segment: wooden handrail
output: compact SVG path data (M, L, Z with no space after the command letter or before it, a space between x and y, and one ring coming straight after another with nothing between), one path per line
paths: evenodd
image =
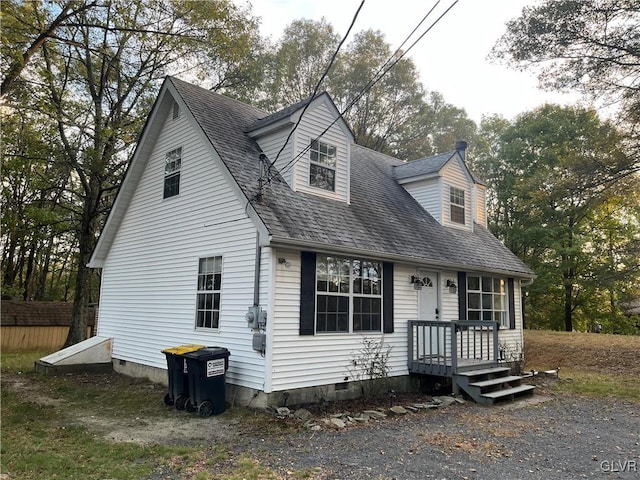
M498 342L498 335L499 323L492 321L471 321L467 320L447 321L411 320L409 324L408 335L409 371L417 370L423 373L431 373L439 375L447 375L454 374L462 367L461 362L483 362L497 364L499 347Z

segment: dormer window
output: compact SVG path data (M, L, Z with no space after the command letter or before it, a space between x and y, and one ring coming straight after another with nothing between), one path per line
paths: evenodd
M335 191L336 159L336 147L317 140L312 140L310 148L310 158L309 185L318 188L330 191Z
M450 221L457 224L465 225L465 194L464 190L454 187L450 187Z

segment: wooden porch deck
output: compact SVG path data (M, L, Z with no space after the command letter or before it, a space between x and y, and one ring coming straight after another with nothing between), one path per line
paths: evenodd
M408 369L410 373L425 374L450 377L461 371L490 368L498 365L498 323L487 321L430 321L417 320L409 321L408 340Z
M490 368L497 364L488 360L461 358L454 364L451 359L447 359L443 357L436 358L432 356L427 358L421 358L411 363L409 369L410 373L416 373L452 377L456 372L478 369Z
M453 393L457 394L462 390L475 401L482 404L492 404L498 401L509 401L519 397L532 394L535 387L522 384L522 377L510 375L509 368L498 366L498 323L487 321L410 321L408 335L408 368L410 373L433 375L452 378Z

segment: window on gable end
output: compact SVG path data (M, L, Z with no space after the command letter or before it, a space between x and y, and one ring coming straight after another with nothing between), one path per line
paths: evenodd
M173 103L172 114L172 119L178 119L180 115L180 107L178 103L174 101Z
M215 329L219 328L222 275L222 256L200 258L198 271L196 309L196 327L201 328L211 328Z
M460 224L464 226L466 222L465 207L465 191L461 189L454 187L450 187L450 218L451 222Z
M310 147L310 154L309 185L318 188L330 191L335 191L336 161L337 150L335 146L327 144L318 140L312 140Z
M181 163L181 147L166 153L165 161L164 184L164 197L165 199L179 194Z

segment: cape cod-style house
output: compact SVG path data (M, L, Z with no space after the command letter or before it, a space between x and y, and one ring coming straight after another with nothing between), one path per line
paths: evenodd
M481 402L529 391L499 365L504 356L522 355L521 286L533 278L533 272L486 229L485 185L472 174L465 162L465 144L459 141L456 150L407 163L355 144L352 132L326 93L272 114L169 76L161 88L89 265L103 270L97 335L112 338L112 360L116 371L166 382L166 361L161 349L185 343L228 347L230 355L226 376L228 401L256 406L288 400L289 404L354 396L360 391L353 365L367 341L381 346L390 353L385 365L395 388L409 388L411 374L451 376L454 390L460 388Z

